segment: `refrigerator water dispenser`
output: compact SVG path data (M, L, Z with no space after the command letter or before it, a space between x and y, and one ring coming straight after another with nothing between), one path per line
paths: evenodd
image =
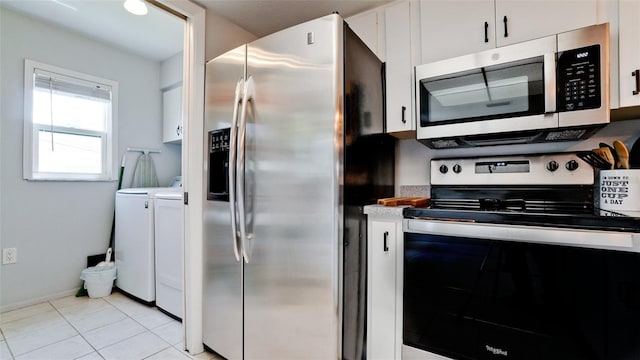
M230 128L215 130L209 131L208 136L209 153L208 164L209 168L208 175L208 189L207 200L229 201L229 150Z

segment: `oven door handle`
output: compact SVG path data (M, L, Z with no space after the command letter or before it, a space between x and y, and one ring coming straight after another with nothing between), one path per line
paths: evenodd
M544 56L543 70L544 72L544 93L545 109L545 113L555 113L557 108L556 103L556 54L554 53L545 53Z
M466 222L455 220L431 220L403 219L403 229L405 233L416 233L480 239L527 242L563 245L620 250L630 250L634 248L633 234L629 233L594 230L555 228L548 227L515 225L493 224Z

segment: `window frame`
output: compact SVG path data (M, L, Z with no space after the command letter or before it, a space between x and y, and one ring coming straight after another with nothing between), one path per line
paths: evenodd
M118 82L62 68L31 60L25 58L24 79L24 132L23 155L23 176L24 180L47 181L117 181L117 143ZM35 84L35 79L34 75L36 70L40 70L57 75L62 79L69 78L77 79L82 82L102 85L111 87L111 107L104 132L86 129L70 128L62 126L53 126L46 124L35 124L33 117L33 107ZM36 171L39 159L39 143L38 138L40 131L48 131L85 136L99 136L102 140L102 168L101 173L61 173Z

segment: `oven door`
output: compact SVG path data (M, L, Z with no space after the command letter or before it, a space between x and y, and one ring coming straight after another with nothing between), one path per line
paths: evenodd
M403 321L403 358L431 359L445 357L460 359L634 359L640 354L640 257L637 251L640 238L637 234L494 225L405 219Z
M556 36L544 38L416 67L416 87L418 114L418 139L427 139L550 128L559 126L556 112L556 79L555 66Z

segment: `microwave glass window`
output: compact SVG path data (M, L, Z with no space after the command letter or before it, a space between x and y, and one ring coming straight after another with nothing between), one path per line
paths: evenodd
M421 110L420 119L422 126L508 117L540 114L544 112L544 79L543 56L530 59L472 70L446 76L421 80L420 95L420 106Z

